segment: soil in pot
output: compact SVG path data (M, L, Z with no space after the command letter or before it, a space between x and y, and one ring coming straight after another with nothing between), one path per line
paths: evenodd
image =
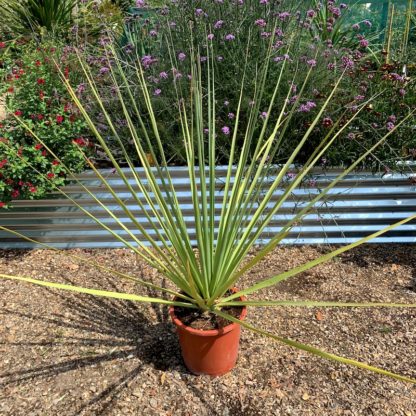
M202 313L202 311L198 310L194 310L189 308L179 307L176 306L174 309L175 316L184 324L189 327L194 329L205 330L217 330L226 327L232 323L226 319L211 313L207 314ZM235 306L225 307L221 311L239 319L243 311L243 307Z

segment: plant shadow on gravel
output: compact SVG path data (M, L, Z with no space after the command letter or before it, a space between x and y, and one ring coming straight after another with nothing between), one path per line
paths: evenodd
M69 335L52 341L30 342L20 342L13 345L31 348L41 347L50 348L69 347L78 356L55 363L0 374L0 390L12 384L30 383L38 379L45 379L75 370L94 366L101 363L122 362L137 358L139 362L132 370L128 371L107 387L90 399L80 405L74 414L88 413L88 408L100 406L99 415L109 409L120 393L141 374L147 364L162 372L175 369L181 373L188 373L182 362L178 341L169 317L167 307L151 306L143 313L134 302L107 299L75 294L70 294L44 289L52 293L60 307L61 313L52 313L44 317L38 315L5 310L5 314L12 314L54 326L58 331L67 329L84 334L85 337ZM103 275L100 280L111 286L110 290L117 290L117 286ZM104 353L98 353L93 349L109 349ZM147 296L155 296L150 289ZM62 357L67 356L68 351L62 352ZM67 283L74 284L70 279L66 278ZM11 344L1 340L0 344ZM78 352L80 348L85 350L80 353ZM95 282L91 281L91 288Z
M390 268L395 268L399 265L409 268L411 271L412 280L408 286L402 288L414 291L416 292L416 244L400 245L390 244L384 245L380 244L370 245L365 245L345 253L340 257L342 262L346 263L349 262L354 264L362 268L370 269L372 266ZM399 288L398 283L396 288Z

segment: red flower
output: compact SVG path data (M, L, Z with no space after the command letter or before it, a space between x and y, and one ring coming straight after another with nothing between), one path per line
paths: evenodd
M13 93L14 91L14 87L9 87L7 90L8 93Z
M6 159L2 159L4 160L0 161L0 168L3 168L8 162L8 160Z
M44 92L41 90L39 93L39 97L42 101L44 98Z
M43 120L44 119L44 115L40 114L38 114L37 117L38 120Z
M14 113L15 115L19 117L23 115L21 114L23 114L21 110L16 110Z
M36 60L35 63L35 64L37 67L41 66L41 61L40 60Z
M5 206L6 204L5 203L0 201L0 208L6 207Z
M46 157L47 155L47 151L45 150L43 150L41 154L42 154L42 156Z
M20 194L19 190L15 189L11 192L12 199L13 198L17 198Z
M51 172L50 171L47 175L47 178L51 179L55 177L55 174Z
M78 145L81 146L85 146L86 144L86 143L85 139L81 138L77 138L73 140L73 143Z
M32 186L29 188L29 190L31 193L35 193L37 190L37 188Z
M57 114L56 119L57 124L61 124L64 120L64 117L62 115L58 115Z
M6 47L6 43L4 42L0 42L0 49L1 49Z
M38 86L39 85L44 85L45 84L45 80L42 78L41 78L37 79Z
M52 162L52 165L56 166L60 164L59 161L55 160Z
M42 144L38 144L40 143L36 144L34 148L36 149L34 150L39 150L43 147Z

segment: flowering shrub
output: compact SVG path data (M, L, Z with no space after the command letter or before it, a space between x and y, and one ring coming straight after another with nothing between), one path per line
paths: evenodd
M65 183L68 169L73 172L81 172L85 166L85 160L81 150L92 146L86 135L87 131L85 123L79 116L69 97L50 56L58 52L53 48L35 48L30 44L23 47L25 52L17 59L11 59L6 55L2 56L3 76L4 80L1 93L5 95L9 115L0 124L0 205L5 208L12 199L30 199L42 197L48 192ZM59 61L62 65L62 70L67 78L76 78L71 69L70 49L66 48L59 56ZM30 128L31 133L17 120L18 118Z
M363 149L367 149L373 146L375 142L387 132L392 130L410 111L416 107L416 96L414 86L414 75L399 74L403 68L399 65L385 65L379 66L369 60L356 65L353 70L348 73L346 79L354 100L341 102L350 114L357 111L357 106L370 97L383 92L379 98L373 100L360 115L355 122L338 143L336 147L328 152L328 162L337 166L346 164L356 159ZM379 147L369 159L365 162L364 166L385 171L395 170L405 165L398 165L397 161L416 161L416 121L414 116L400 126L384 145Z
M129 44L123 48L124 59L140 60L151 91L159 128L163 135L171 162L184 163L185 156L177 114L178 96L188 90L191 73L192 54L198 54L202 68L213 65L216 76L216 129L217 143L223 149L217 163L227 163L240 94L239 86L244 73L249 80L262 71L274 75L284 63L292 67L292 71L284 71L282 87L277 92L277 102L288 100L287 110L295 113L291 127L284 132L286 139L278 154L272 155L276 161L284 161L298 143L298 137L306 131L322 105L327 99L336 81L343 75L341 83L319 123L313 130L309 148L305 148L297 157L297 162L303 163L331 128L341 112L345 112L344 119L351 117L362 103L372 100L344 135L336 142L323 160L324 165L347 165L374 143L379 135L390 129L414 104L414 91L409 77L399 75L399 68L380 66L369 51L368 32L372 23L366 20L350 24L342 17L348 9L345 4L331 0L323 2L306 2L304 10L292 10L293 1L274 2L265 0L200 2L196 0L178 0L159 10L155 19L144 15L140 24L142 29L135 45ZM240 119L245 123L252 118L251 126L260 134L262 123L274 109L266 106L273 94L274 84L267 84L268 75L262 95L257 94L259 87L255 82L249 83L242 96ZM380 148L363 163L374 169L392 167L402 155L401 147L415 148L414 123L411 119L389 139L388 144ZM311 75L305 85L301 81L309 70ZM212 63L208 62L208 49L214 58ZM169 53L169 44L176 53ZM146 6L145 1L141 0L140 7ZM242 146L243 137L236 145Z

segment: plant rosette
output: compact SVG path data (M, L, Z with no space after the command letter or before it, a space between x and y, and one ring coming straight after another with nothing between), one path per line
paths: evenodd
M178 335L182 356L186 366L193 374L200 375L221 376L232 370L237 362L240 340L241 328L240 324L225 321L218 324L218 329L210 329L194 328L184 323L178 312L180 308L172 306L169 309L169 313ZM247 306L240 307L236 306L233 312L238 312L236 318L240 320L244 320L247 314ZM186 310L188 317L192 310ZM240 297L241 302L247 299L244 297ZM196 312L197 317L201 317L201 313ZM236 293L237 289L233 288L231 292Z

